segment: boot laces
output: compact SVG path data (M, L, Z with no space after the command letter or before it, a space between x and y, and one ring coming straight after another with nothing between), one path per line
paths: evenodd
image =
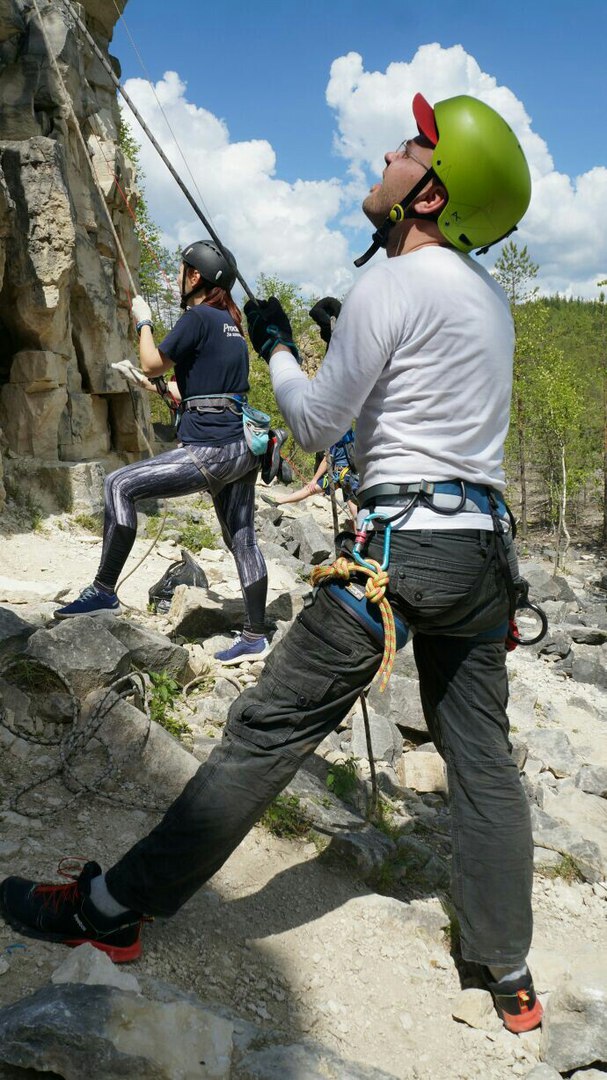
M64 904L74 904L78 899L80 895L79 878L86 860L76 857L63 857L58 864L57 873L61 876L68 878L68 883L62 884L43 883L36 886L33 891L34 895L42 897L43 906L51 909L54 913L58 913Z

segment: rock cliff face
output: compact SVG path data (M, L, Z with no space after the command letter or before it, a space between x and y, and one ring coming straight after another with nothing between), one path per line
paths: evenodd
M134 353L128 338L128 283L94 176L98 181L131 270L138 266L137 244L122 189L132 206L136 198L132 169L118 147L119 110L112 81L72 21L62 0L0 0L0 264L0 423L3 453L0 506L5 498L4 487L20 491L26 483L32 499L45 509L69 508L82 499L82 491L97 489L91 478L99 475L99 462L105 466L140 456L146 444L133 420L131 404L124 382L109 365ZM113 0L86 0L75 8L106 55L118 12ZM140 421L151 439L147 401L139 400ZM88 150L86 154L76 126L80 128Z

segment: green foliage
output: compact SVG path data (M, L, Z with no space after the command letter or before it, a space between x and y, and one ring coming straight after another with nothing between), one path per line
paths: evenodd
M358 759L354 757L349 757L341 761L335 762L330 765L327 775L326 780L327 787L339 798L346 799L356 790L358 783L357 765Z
M309 837L312 823L302 807L299 798L294 795L278 795L270 804L261 818L261 824L270 832L277 837L291 839L304 839Z
M187 723L174 715L174 705L181 692L179 684L165 672L158 673L152 672L150 678L152 685L152 691L150 697L150 718L162 726L171 734L179 739L191 733L191 729Z
M199 552L202 548L213 549L217 548L217 539L215 533L207 524L195 522L190 520L180 531L179 542L187 548L193 553Z
M372 808L368 814L368 820L379 830L391 839L395 839L400 833L400 827L394 821L394 809L384 798L380 797L377 802L376 806Z
M72 519L74 523L84 529L97 535L101 535L103 531L103 515L82 513L74 515Z
M539 266L530 258L526 245L521 250L513 240L504 245L494 267L494 276L504 289L512 307L523 304L532 299L537 294L537 288L530 284L538 274Z
M560 859L552 869L552 877L557 877L571 885L577 882L582 882L584 878L577 865L572 855L566 853L561 855Z
M180 264L180 253L172 253L162 244L160 231L151 218L145 197L144 182L145 178L139 163L140 147L126 123L121 122L119 130L119 144L121 151L133 166L139 187L139 195L134 209L135 227L140 249L139 278L139 291L152 308L156 340L160 341L174 324L180 314L177 294L173 286Z

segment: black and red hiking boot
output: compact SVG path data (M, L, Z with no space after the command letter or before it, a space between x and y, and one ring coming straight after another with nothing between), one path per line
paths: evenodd
M133 911L128 911L115 918L108 918L95 908L90 898L90 881L103 872L97 862L87 862L77 876L67 868L67 863L75 869L74 860L62 860L57 868L60 874L71 879L67 884L44 884L18 877L8 877L0 885L0 913L13 928L27 936L63 943L72 947L87 943L105 952L114 963L133 961L141 955L140 929L143 916Z
M485 967L483 971L484 980L493 997L497 1011L505 1026L510 1031L517 1034L532 1030L540 1025L543 1014L543 1008L536 996L531 975L528 971L522 976L512 979L503 979L497 982L492 979L490 971Z
M280 450L282 446L287 439L289 434L285 429L271 429L269 433L268 447L262 459L261 476L264 483L269 484L277 477L281 463Z

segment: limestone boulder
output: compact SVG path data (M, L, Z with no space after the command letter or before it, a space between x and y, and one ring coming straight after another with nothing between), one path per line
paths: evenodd
M572 968L553 991L548 999L542 1031L540 1058L563 1073L589 1065L607 1062L607 970L603 957L597 957L594 962L587 959Z
M65 621L50 630L38 630L29 638L26 654L49 664L67 678L77 695L82 696L96 687L107 685L120 676L127 674L129 667L129 650L102 626L99 619L83 616Z
M11 448L18 455L24 457L28 456L52 461L58 459L59 430L62 417L68 399L66 387L31 394L26 392L22 387L9 384L2 387L0 394L0 421Z
M101 458L109 452L111 443L107 400L94 394L71 393L60 418L58 433L58 450L60 459L70 461L80 461Z
M233 1023L183 998L168 1002L154 1001L135 993L108 986L65 983L43 988L36 993L0 1011L0 1061L18 1067L56 1073L68 1080L81 1080L85 1076L115 1080L126 1075L135 1080L175 1080L179 1077L205 1076L211 1080L229 1080L233 1045ZM204 1075L200 1070L204 1061Z

